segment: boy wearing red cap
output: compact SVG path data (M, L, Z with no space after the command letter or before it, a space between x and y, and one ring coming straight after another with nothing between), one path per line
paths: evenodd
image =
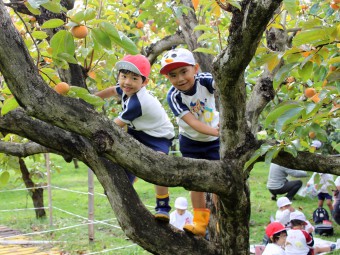
M267 226L265 231L267 236L269 237L269 242L266 246L264 251L261 255L285 255L284 245L285 245L286 240L287 236L287 232L284 225L279 222L272 222Z
M127 55L122 60L117 62L115 66L118 71L118 84L95 94L102 98L108 98L114 96L120 96L122 100L122 112L113 121L122 128L127 128L127 132L140 142L154 150L164 154L168 154L174 135L174 128L160 102L146 90L145 86L147 85L151 67L147 58L142 55ZM157 219L169 222L169 214L170 210L168 188L160 186L155 186L156 190L156 212L155 217ZM134 182L135 176L127 172L130 182Z
M213 78L210 73L198 73L199 67L194 58L192 53L186 49L181 48L171 50L164 55L161 61L161 68L160 73L166 76L172 85L167 95L167 100L171 109L176 117L179 128L179 134L180 150L183 157L212 160L219 160L219 131L218 127L219 123L219 114L215 107L215 96L214 98L215 87ZM209 222L210 210L206 208L204 193L202 192L191 191L191 197L194 215L193 224L188 224L183 227L185 231L198 235L204 236L206 233L206 229Z

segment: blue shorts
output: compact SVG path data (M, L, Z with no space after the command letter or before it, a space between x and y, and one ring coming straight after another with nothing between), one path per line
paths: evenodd
M180 151L181 151L183 157L193 158L198 159L217 160L221 159L220 158L219 152L220 146L219 138L213 141L206 142L203 142L192 140L184 136L180 135L179 138Z
M324 201L325 199L328 200L332 200L332 196L328 193L324 193L320 192L317 196L318 196L318 200L320 200Z
M156 151L162 152L166 154L170 153L169 152L169 149L172 144L172 139L163 138L155 137L149 135L142 131L138 131L130 128L128 128L128 133L134 137L137 140L146 146Z
M154 137L149 135L142 131L138 131L130 128L128 128L128 133L134 137L137 140L146 146L156 151L161 152L167 154L169 153L169 149L172 144L172 139ZM131 184L133 184L136 178L133 174L126 170L125 171Z

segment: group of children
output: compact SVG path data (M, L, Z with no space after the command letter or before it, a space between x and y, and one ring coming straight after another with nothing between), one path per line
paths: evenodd
M199 67L190 51L183 48L169 50L162 58L160 73L166 76L172 85L167 95L168 104L176 117L179 128L179 143L182 156L191 158L213 160L219 160L219 115L215 107L215 86L211 73L198 73ZM160 153L168 154L170 146L174 137L174 128L160 102L147 91L146 87L151 69L148 59L142 55L126 55L122 60L117 62L115 66L118 72L118 84L96 93L101 99L119 96L122 100L122 110L119 115L114 121L117 125L127 130L127 132L144 145ZM193 221L185 222L183 229L196 235L205 235L211 211L206 207L205 197L203 192L190 191L190 195L193 208ZM156 208L155 219L170 222L170 207L168 188L156 185ZM134 182L135 176L127 172L130 183Z
M277 201L278 209L275 216L275 221L272 222L267 226L265 231L268 238L268 242L262 255L291 255L295 254L306 255L312 255L324 252L333 251L336 247L335 243L328 246L318 247L320 246L314 246L313 232L314 228L310 222L306 218L304 214L292 207L292 202L286 197L280 197Z

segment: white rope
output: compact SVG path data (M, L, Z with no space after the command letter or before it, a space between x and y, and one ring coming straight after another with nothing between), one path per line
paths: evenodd
M111 251L116 250L128 248L135 246L137 245L135 244L130 244L132 245L118 247L116 248L103 250L98 252L94 252L83 254L86 255L90 255L102 253Z
M0 210L0 212L9 212L18 211L29 210L44 209L48 209L48 207L41 207L37 208L30 208L16 209L4 210Z
M78 215L72 213L64 210L60 208L54 207L53 208L63 212L74 216L85 220L88 220L88 218ZM93 220L95 221L89 221L89 223L98 223L106 225L119 229L121 229L121 227L107 223L103 221Z
M46 188L49 186L41 186L37 187L27 188L18 189L4 190L0 190L0 193L5 192L19 191L28 190L42 188Z
M84 226L92 223L83 223L85 224L81 224L70 226L57 229L42 231L38 232L34 232L23 234L21 234L10 236L0 238L1 241L1 239L5 239L21 236L28 236L32 235L48 233L56 231L64 230L77 227L82 226Z

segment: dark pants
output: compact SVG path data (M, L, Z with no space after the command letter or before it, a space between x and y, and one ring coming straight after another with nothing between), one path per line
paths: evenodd
M302 181L300 180L295 180L291 181L287 181L282 188L274 190L270 189L269 190L273 195L284 194L286 194L287 193L286 197L290 200L292 200L295 195L301 187L302 185Z

